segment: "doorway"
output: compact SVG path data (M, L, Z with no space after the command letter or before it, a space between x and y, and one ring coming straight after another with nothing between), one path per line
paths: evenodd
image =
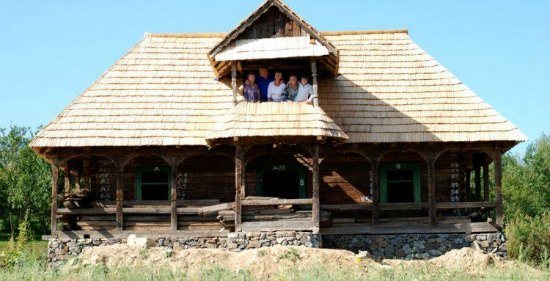
M306 198L306 168L300 165L273 165L265 169L257 171L257 194L261 196L282 198L289 199Z

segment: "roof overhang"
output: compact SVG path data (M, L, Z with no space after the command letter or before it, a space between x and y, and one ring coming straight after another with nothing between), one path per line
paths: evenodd
M286 37L236 40L230 45L225 48L214 57L215 61L228 61L251 60L287 58L321 57L329 55L329 50L318 41L308 36L302 36L300 37Z

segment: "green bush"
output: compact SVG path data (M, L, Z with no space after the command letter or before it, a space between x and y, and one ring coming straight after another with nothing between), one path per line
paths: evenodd
M550 214L547 213L533 218L527 215L515 218L506 228L506 234L508 239L507 246L507 250L510 257L519 259L521 261L527 262L538 265L548 269L550 265Z

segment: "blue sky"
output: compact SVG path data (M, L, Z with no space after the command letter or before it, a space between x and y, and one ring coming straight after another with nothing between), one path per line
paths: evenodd
M228 31L261 4L260 0L233 1L221 0L199 1L117 1L113 0L77 1L0 1L0 128L14 124L34 127L47 124L109 67L143 36L144 32L219 32ZM485 1L463 0L416 1L286 0L287 4L318 30L408 29L413 40L461 79L468 86L526 133L532 141L543 133L550 134L550 16L550 1ZM514 150L521 153L525 147L525 143Z

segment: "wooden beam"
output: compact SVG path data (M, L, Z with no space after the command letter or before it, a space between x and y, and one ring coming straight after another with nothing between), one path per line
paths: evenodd
M242 207L241 203L242 197L241 190L242 192L242 183L243 161L243 156L242 149L241 145L237 144L235 148L235 231L239 233L242 229Z
M176 231L178 227L178 222L177 201L177 167L178 161L177 157L173 157L171 163L171 197L171 229L172 231Z
M320 185L319 180L319 144L315 143L313 146L313 156L312 171L313 175L312 182L312 214L313 226L312 230L314 234L318 234L320 227L320 199L319 192L320 194L319 187Z
M314 199L312 198L308 198L304 199L271 199L265 200L259 199L255 199L249 200L251 199L242 200L241 203L242 206L266 206L287 205L313 205L314 203Z
M436 205L435 194L435 175L434 171L435 167L435 153L429 151L426 158L427 163L428 183L429 208L429 221L431 225L436 225L436 208L435 203Z
M379 169L379 165L381 158L381 156L374 156L376 157L371 157L370 160L373 176L373 180L372 209L372 223L375 224L379 223L380 201L380 190Z
M471 170L467 169L465 171L465 194L466 192L465 200L467 201L471 201Z
M70 194L71 190L70 179L70 168L67 161L63 165L64 186L64 194L66 195Z
M487 161L486 157L483 158L485 158L483 162L483 201L488 201L489 199L489 165Z
M233 94L233 104L236 105L237 103L237 65L236 61L231 61L231 82Z
M478 202L437 202L436 205L436 209L440 210L441 209L445 210L446 209L450 210L455 209L460 209L481 208L495 208L497 203L493 202L484 201L480 201Z
M124 194L123 175L124 167L122 163L123 161L118 160L120 161L117 161L116 178L116 229L119 230L123 230L123 202Z
M57 237L57 208L58 204L57 199L58 194L57 193L58 181L59 173L57 165L57 161L53 160L55 161L51 164L52 173L51 190L51 235L55 237Z
M503 227L503 208L502 185L502 153L498 147L496 148L493 158L495 171L495 180L496 206L496 222L499 226Z
M474 176L475 192L475 196L474 200L476 201L480 201L481 199L481 166L479 154L473 154L473 158Z
M312 84L313 94L315 97L313 100L313 104L316 108L317 107L319 106L318 99L318 88L317 69L317 64L316 59L312 58L310 60L311 70L312 80Z

